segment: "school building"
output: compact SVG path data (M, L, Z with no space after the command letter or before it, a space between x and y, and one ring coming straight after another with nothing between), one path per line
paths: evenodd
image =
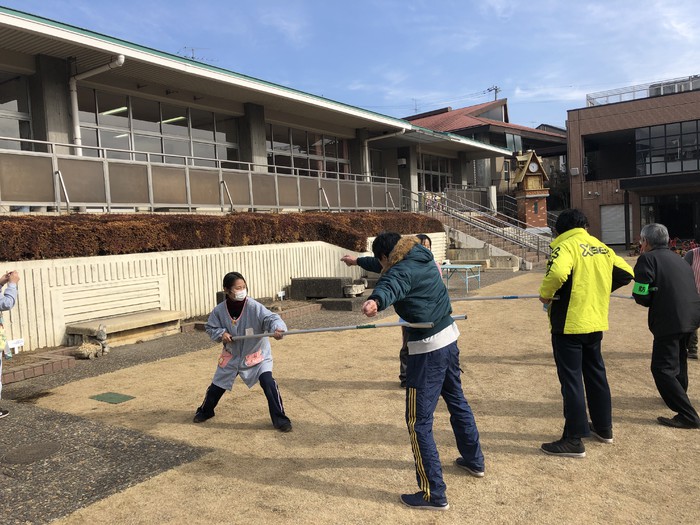
M467 184L477 161L511 155L510 149L453 133L431 130L419 125L271 83L183 57L0 6L0 205L3 211L199 211L260 210L378 210L407 209L407 201L416 200L426 177L446 178L456 185Z
M700 114L700 74L689 77L662 81L587 95L586 107L568 111L568 157L572 206L584 210L591 224L591 232L610 244L630 244L638 241L641 227L649 223L662 223L668 227L671 238L696 239L700 237Z

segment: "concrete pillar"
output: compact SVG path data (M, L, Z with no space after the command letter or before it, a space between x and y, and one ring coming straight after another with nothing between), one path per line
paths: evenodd
M349 141L349 156L351 173L355 174L367 175L366 170L370 160L366 158L367 151L366 153L364 146L365 141L369 136L367 129L356 129L356 138Z
M241 159L244 162L248 162L254 165L252 171L259 172L267 172L267 161L266 132L264 111L264 107L256 104L246 103L244 106L244 115L239 121L239 143Z
M495 185L489 186L487 191L488 203L489 208L494 211L497 211L497 189Z
M458 158L451 162L452 170L452 183L456 185L463 186L467 185L469 169L471 165L466 157L466 152L458 152Z
M33 135L34 139L51 142L70 143L72 139L72 127L70 109L70 99L68 85L70 75L68 63L63 60L39 54L36 58L36 73L29 78L31 102ZM56 153L69 153L69 148L62 148Z

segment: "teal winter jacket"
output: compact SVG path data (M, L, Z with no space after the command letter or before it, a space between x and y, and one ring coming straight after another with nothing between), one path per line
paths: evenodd
M436 334L454 322L451 316L452 310L448 293L430 250L421 245L417 237L403 237L396 245L389 256L389 264L383 272L378 260L373 257L360 257L357 261L359 266L372 272L381 272L381 276L369 298L377 303L379 312L393 305L398 316L410 323L431 322L435 325L426 329L407 328L408 341L417 341Z

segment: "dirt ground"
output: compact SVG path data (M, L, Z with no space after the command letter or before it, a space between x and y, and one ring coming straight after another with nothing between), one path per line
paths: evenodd
M657 425L656 416L672 414L659 398L649 371L651 337L646 325L646 310L629 299L612 298L610 325L602 343L613 397L614 445L586 440L586 459L555 458L540 453L539 444L558 438L563 426L561 398L550 346L546 316L537 299L454 302L455 313L468 313L468 320L459 321L464 390L476 416L486 460L486 477L476 480L453 465L457 453L444 404L439 404L433 429L441 456L451 510L441 513L412 510L400 505L398 494L417 491L412 456L404 421L404 393L397 381L400 334L397 328L299 335L272 342L276 377L295 431L286 435L272 430L262 389L249 390L240 382L222 399L215 418L199 426L190 422L215 369L219 347L129 368L62 386L36 403L43 407L141 431L157 437L212 449L203 459L169 471L78 511L57 524L344 523L356 524L455 523L521 524L602 523L697 524L700 490L700 431L674 430ZM542 273L532 272L480 289L479 296L536 294ZM106 389L136 397L126 403L113 405L88 399ZM700 405L700 363L690 362L690 394L696 406ZM615 293L629 295L631 287Z

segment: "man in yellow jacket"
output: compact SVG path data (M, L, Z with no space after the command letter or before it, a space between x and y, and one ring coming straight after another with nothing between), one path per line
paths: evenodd
M540 301L545 304L549 315L554 358L562 392L565 423L562 439L541 445L541 450L547 454L565 457L585 457L585 448L580 438L592 436L605 443L613 443L611 396L601 351L602 332L608 329L608 311L611 292L629 283L634 277L632 268L603 243L588 233L588 220L580 210L570 209L561 213L556 221L555 230L556 237L551 244L552 251L540 289ZM587 416L586 404L590 415L590 423Z

